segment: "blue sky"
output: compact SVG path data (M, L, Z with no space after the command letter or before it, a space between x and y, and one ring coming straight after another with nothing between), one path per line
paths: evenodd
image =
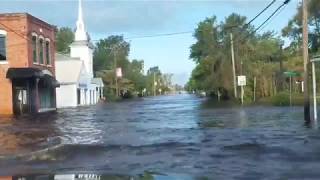
M106 37L110 35L124 35L124 37L132 37L157 34L190 31L194 30L199 22L210 16L216 15L219 21L223 21L225 17L234 12L246 16L250 19L265 7L272 0L215 0L207 1L175 0L157 1L151 0L147 1L121 0L116 1L98 0L83 0L83 5L86 27L93 40ZM184 84L188 79L191 72L195 65L189 58L190 47L195 41L191 33L172 36L135 39L130 40L131 46L130 59L144 59L146 69L157 64L164 73L173 73L175 83ZM27 12L48 22L59 27L66 26L74 28L77 15L77 0L1 0L0 13L11 12ZM280 34L281 29L286 25L288 21L295 13L300 0L291 0L287 7L269 23L262 31L273 30ZM284 0L277 0L277 2L264 14L252 24L258 25L270 15Z

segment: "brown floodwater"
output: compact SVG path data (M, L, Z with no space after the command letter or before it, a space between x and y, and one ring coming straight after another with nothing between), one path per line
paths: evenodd
M0 175L7 176L21 176L32 177L45 174L52 178L58 174L97 174L102 179L270 179L300 179L304 178L317 179L320 175L320 134L317 129L304 126L303 121L303 107L295 107L249 106L242 107L213 103L207 99L185 94L167 96L151 97L114 103L100 104L96 106L64 109L54 113L44 114L37 116L26 116L14 118L0 118Z

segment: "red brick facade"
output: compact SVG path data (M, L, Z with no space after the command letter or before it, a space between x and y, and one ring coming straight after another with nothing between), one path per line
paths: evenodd
M16 14L0 14L0 31L6 31L6 49L7 61L0 61L0 114L4 114L8 115L13 114L13 105L12 84L11 80L6 78L6 73L9 68L26 68L30 67L37 68L43 70L49 70L54 76L55 72L55 55L54 57L55 49L55 36L56 28L39 19L36 18L28 14L22 13ZM37 35L37 38L43 38L45 43L48 40L50 49L50 60L51 64L47 65L45 61L44 64L34 63L33 60L32 35ZM37 55L38 61L39 63L39 55ZM37 53L39 54L39 49Z

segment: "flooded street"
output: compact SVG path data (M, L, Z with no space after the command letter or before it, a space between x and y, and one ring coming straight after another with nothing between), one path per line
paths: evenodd
M56 113L43 115L36 117L21 117L17 119L1 118L0 129L0 175L35 174L63 174L88 173L120 175L124 178L150 172L156 174L153 179L166 179L162 177L181 179L222 179L299 179L304 178L317 179L320 175L320 135L317 129L305 127L303 123L303 107L271 107L266 106L244 107L228 107L218 106L204 99L189 95L184 94L178 95L152 97L116 103L101 104L97 106L60 110Z

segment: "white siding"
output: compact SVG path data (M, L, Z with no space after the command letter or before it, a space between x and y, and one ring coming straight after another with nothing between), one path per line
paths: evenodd
M92 50L87 46L71 46L71 51L70 53L71 57L76 58L80 58L84 63L85 68L88 73L89 77L92 78L93 78L93 63Z
M77 105L77 88L76 84L71 84L73 85L62 85L58 88L56 90L57 106L58 108L69 107L76 107Z

